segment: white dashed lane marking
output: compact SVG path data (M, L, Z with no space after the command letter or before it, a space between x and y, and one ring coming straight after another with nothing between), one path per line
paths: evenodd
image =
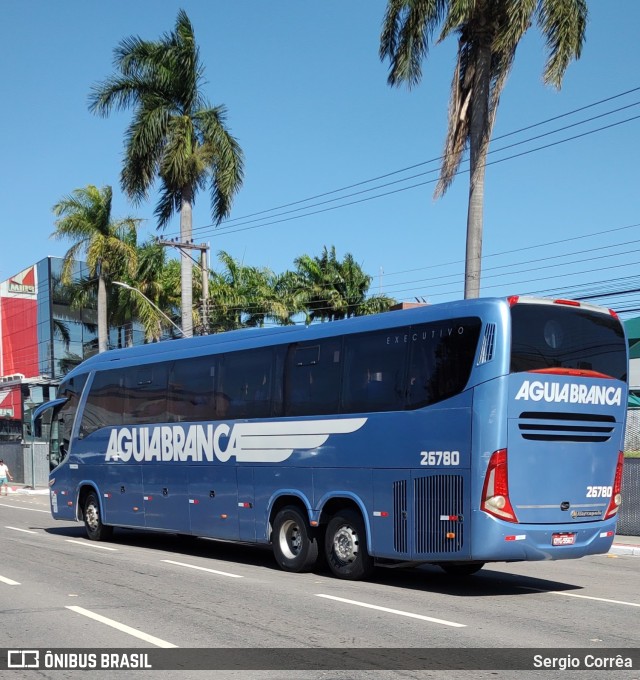
M87 541L82 541L71 539L66 539L66 542L84 546L85 547L110 551L118 551L118 549L116 548L99 545L94 544Z
M577 594L573 593L558 591L552 591L521 586L521 588L532 591L554 595L583 599L608 603L636 607L640 607L640 603L636 603L605 598Z
M203 567L186 563L179 562L171 560L162 560L163 562L180 566L194 569L212 573L218 575L224 576L232 578L244 578L240 575L208 568Z
M66 608L74 612L109 626L144 641L162 648L175 648L178 646L171 643L133 628L125 624L119 622L78 606L66 606Z
M458 623L414 613L389 608L362 602L352 600L324 594L318 594L315 596L322 598L336 601L357 606L393 614L453 627L466 627L466 624Z
M20 585L20 583L6 577L0 576L0 582L4 583L11 586Z

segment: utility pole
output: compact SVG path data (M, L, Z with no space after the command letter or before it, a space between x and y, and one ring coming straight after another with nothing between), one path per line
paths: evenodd
M201 312L203 331L204 336L209 333L208 312L209 291L208 290L208 273L207 254L210 246L206 244L196 244L192 242L194 241L183 243L176 240L167 240L157 239L156 242L161 245L173 247L177 249L184 255L191 257L189 251L199 251L201 256L202 282L202 308Z

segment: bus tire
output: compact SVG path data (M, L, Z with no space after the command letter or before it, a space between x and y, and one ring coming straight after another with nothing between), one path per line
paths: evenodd
M283 570L291 572L302 572L311 570L318 560L319 549L316 536L311 532L307 519L301 511L295 506L286 506L277 513L273 524L272 541L273 550L276 561Z
M470 562L472 563L452 564L447 564L445 563L439 564L440 568L449 576L463 578L473 575L483 568L485 564L484 562Z
M83 514L85 527L88 538L92 540L99 541L107 540L113 535L113 527L104 525L101 519L99 500L95 493L91 492L86 498L83 510Z
M373 573L374 563L373 559L368 553L366 541L366 529L360 513L349 509L345 509L333 517L328 523L325 538L325 554L327 562L333 574L339 578L350 580L356 580L369 577Z

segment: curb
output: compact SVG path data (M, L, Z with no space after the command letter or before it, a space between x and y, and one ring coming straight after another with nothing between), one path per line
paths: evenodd
M48 489L37 489L27 488L12 486L8 486L7 490L11 495L15 494L22 495L48 495L49 491Z
M623 555L640 556L640 546L620 543L612 545L609 554Z

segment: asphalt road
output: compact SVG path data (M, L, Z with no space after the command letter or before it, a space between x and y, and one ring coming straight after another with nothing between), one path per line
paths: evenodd
M336 580L327 573L289 574L278 569L269 550L235 544L118 529L109 544L87 541L82 525L51 520L47 496L13 496L0 499L0 647L13 649L108 648L329 648L370 648L373 655L386 648L406 647L451 649L517 647L614 649L639 647L640 557L620 555L596 556L573 561L492 565L465 581L452 580L436 568L380 570L367 583ZM516 672L370 671L209 672L183 671L179 677L288 678L455 678L510 678ZM7 677L78 677L78 671L7 671ZM561 670L517 672L517 678L565 677ZM640 678L639 671L612 671L601 677ZM147 677L176 677L176 672L146 671ZM594 677L595 672L574 671L569 677ZM109 672L108 678L132 676L124 672Z

